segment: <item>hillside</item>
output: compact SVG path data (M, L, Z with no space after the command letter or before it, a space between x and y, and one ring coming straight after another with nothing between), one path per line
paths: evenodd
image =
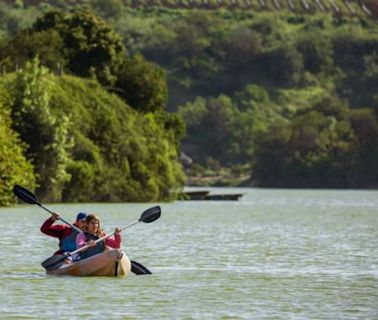
M22 140L16 140L13 131L2 135L2 139L15 142L26 149L27 165L17 146L10 146L9 152L16 152L14 164L25 167L24 177L17 182L14 177L5 175L2 161L0 161L1 184L9 187L8 178L11 183L22 183L33 188L36 179L38 184L38 194L46 201L134 201L132 202L167 200L174 197L173 189L178 191L183 182L183 173L177 161L178 156L170 132L165 129L160 115L140 114L133 110L118 97L108 92L96 81L65 75L54 75L34 61L17 72L8 74L0 79L0 91L9 93L9 102L0 106L0 111L8 113L12 112L13 118L8 123ZM12 192L10 188L2 191L6 194Z
M177 146L195 161L186 171L192 181L226 184L226 180L237 185L236 175L245 181L248 175L250 184L267 187L360 187L369 188L378 186L378 170L374 164L378 159L377 125L378 103L376 84L378 80L377 35L378 28L374 15L374 3L366 1L251 1L248 8L247 2L185 1L56 1L45 4L34 2L34 6L13 7L3 15L9 27L7 37L11 37L18 29L10 21L22 12L26 20L16 20L26 25L29 17L58 8L80 12L85 7L100 15L119 35L116 42L124 45L111 66L111 75L101 63L98 70L76 64L74 56L60 57L58 53L70 51L54 39L57 50L50 52L50 43L45 47L46 30L34 30L33 37L40 45L30 44L31 49L43 56L43 62L54 70L54 62L62 59L63 72L89 76L94 71L103 85L118 95L127 94L123 97L135 109L141 108L132 100L142 101L146 92L159 100L149 99L143 108L163 109L167 106L171 116L181 116L185 121L187 134L181 144L176 140ZM26 43L19 34L8 46L9 52L1 62L2 66L20 55L21 64L25 59L22 53ZM160 79L161 72L144 72L144 67L128 69L139 63L149 70L155 69L141 59L154 62L167 76L168 89L163 86L155 92L154 78ZM133 85L124 80L124 75L141 75ZM66 46L71 44L70 35L81 34L63 31ZM133 60L120 68L117 61L124 58ZM20 64L6 64L6 69L16 69ZM294 10L290 10L290 3L294 5ZM96 60L94 53L90 58Z
M312 13L321 12L325 13L330 12L336 15L366 15L372 17L378 17L378 3L374 0L122 0L118 1L110 1L109 6L114 5L123 5L135 8L154 8L189 9L193 9L214 10L218 9L260 11L273 11L288 10L294 13ZM22 3L28 6L36 6L44 3L48 3L59 6L64 6L63 1L54 0L50 1L40 0L23 0ZM84 4L89 4L89 0L69 1L65 3L69 5ZM14 0L6 0L5 2L12 4L17 2Z

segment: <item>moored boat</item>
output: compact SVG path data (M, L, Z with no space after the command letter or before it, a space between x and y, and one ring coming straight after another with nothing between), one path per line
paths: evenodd
M80 260L71 264L62 264L59 268L45 271L49 274L59 275L82 276L107 276L116 277L118 276L123 277L127 276L130 272L131 268L131 263L129 259L126 254L122 251L118 249L109 249L101 253L87 258L83 260Z

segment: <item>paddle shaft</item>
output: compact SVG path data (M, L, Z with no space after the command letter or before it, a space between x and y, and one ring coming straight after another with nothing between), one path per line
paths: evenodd
M25 188L19 185L15 185L13 189L14 194L20 199L27 203L31 204L35 204L39 206L41 208L48 212L52 215L56 213L52 211L40 203L37 198L32 192ZM61 217L59 217L59 221L60 220L71 227L72 228L79 232L82 232L79 228L65 220Z
M60 220L72 228L79 232L82 232L82 230L77 227L64 219L61 217L59 217L59 221ZM52 215L56 213L52 211L43 205L36 201L36 204L42 208L43 209L50 213Z
M87 249L91 247L90 245L86 245L72 252L67 253L67 256L70 256L78 253ZM116 234L116 232L112 232L114 233L109 234L98 239L94 241L94 244L96 244L107 239L108 238ZM140 222L142 220L137 220L128 225L122 228L121 228L119 232L121 232L126 229Z

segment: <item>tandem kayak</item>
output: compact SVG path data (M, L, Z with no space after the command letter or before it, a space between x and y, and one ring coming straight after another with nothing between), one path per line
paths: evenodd
M62 264L59 268L51 270L46 270L47 274L59 275L82 276L82 277L91 276L98 276L123 277L127 276L130 272L131 268L131 263L129 259L126 254L122 251L118 249L110 249L101 253L73 263L71 264Z

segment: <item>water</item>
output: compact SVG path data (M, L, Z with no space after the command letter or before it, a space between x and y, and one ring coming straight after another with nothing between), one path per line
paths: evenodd
M143 264L154 273L150 276L137 276L132 274L127 278L81 278L46 276L39 263L55 250L58 241L39 233L39 227L48 214L37 206L28 205L0 209L0 220L3 228L0 239L0 319L253 319L378 319L378 191L366 191L268 190L256 189L211 189L216 192L246 193L240 201L187 201L161 204L163 217L150 224L137 224L123 233L123 246L130 258ZM72 220L77 212L84 210L97 212L102 218L105 230L110 231L116 226L123 226L138 219L142 211L156 204L47 204L49 208L59 211L64 218Z

